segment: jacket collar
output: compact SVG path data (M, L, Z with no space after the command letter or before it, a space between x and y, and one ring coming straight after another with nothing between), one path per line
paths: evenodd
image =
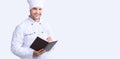
M37 23L41 24L40 20L39 22L35 22L31 17L28 17L28 21L29 20L31 24Z

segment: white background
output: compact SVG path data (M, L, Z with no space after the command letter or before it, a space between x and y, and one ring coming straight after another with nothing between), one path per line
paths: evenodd
M43 18L48 20L54 32L56 39L59 40L58 44L54 51L53 50L53 54L49 56L52 59L120 59L120 1L118 0L46 0L44 7ZM15 27L15 26L28 17L29 13L29 8L26 0L2 0L0 3L0 46L0 59L4 58L5 59L19 59L19 58L11 53L10 49L10 45L13 31Z

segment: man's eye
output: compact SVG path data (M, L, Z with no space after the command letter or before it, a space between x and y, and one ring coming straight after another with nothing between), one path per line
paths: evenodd
M38 10L43 10L41 8Z

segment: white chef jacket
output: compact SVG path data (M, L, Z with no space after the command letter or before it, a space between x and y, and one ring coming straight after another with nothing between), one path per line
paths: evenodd
M50 27L49 27L47 23L43 22L44 23L40 22L36 22L31 18L30 17L24 21L17 26L16 27L15 32L14 30L12 39L11 44L11 51L16 55L22 59L45 59L47 55L49 52L46 52L41 55L37 57L33 57L33 52L34 50L30 48L30 46L34 40L37 36L42 38L42 39L46 40L48 36L49 37L50 36L51 37Z

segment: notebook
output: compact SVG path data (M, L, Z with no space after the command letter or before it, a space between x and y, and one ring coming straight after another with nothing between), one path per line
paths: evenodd
M57 41L50 42L50 43L46 41L39 37L36 37L36 38L33 42L30 47L31 48L37 51L41 49L45 49L46 51L50 51L52 48L57 42Z

